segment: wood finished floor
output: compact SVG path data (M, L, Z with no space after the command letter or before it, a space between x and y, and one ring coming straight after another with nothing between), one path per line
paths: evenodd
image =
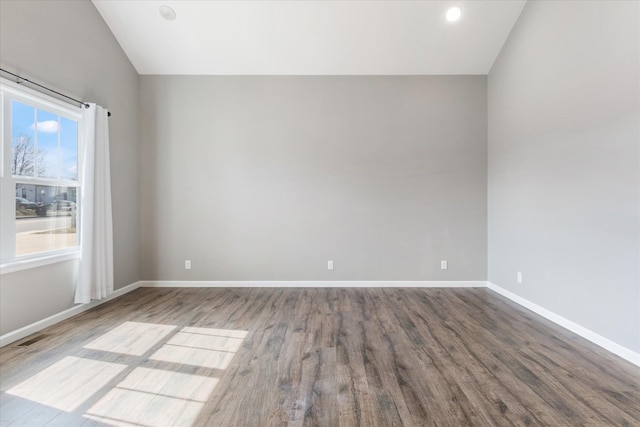
M486 289L271 289L143 288L35 334L47 336L25 348L17 346L34 336L0 349L1 375L0 421L2 426L111 426L115 425L242 426L486 426L490 425L581 426L640 426L640 369Z

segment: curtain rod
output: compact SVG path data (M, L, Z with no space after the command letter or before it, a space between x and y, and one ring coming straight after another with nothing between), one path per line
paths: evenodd
M83 105L85 108L89 108L89 104L71 97L57 91L49 88L45 86L30 80L22 77L7 70L0 68L0 71L12 75L18 79L17 83L19 84L23 82L26 82L34 85L63 97L71 100L77 103ZM108 116L111 117L111 112L108 112Z

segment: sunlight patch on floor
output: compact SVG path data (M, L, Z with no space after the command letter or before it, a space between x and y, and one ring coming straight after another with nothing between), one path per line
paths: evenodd
M231 352L217 351L181 346L167 345L163 346L148 359L154 360L179 364L184 364L223 370L227 368L235 354Z
M188 327L181 328L181 332L223 337L244 339L249 331L208 328Z
M189 426L194 422L204 404L218 382L218 378L211 378L198 375L193 375L147 368L135 368L128 377L111 390L98 402L86 412L85 417L110 425L140 425L157 426L172 425Z
M236 353L241 347L246 331L231 331L189 327L183 329L177 333L164 345L153 354L149 359L167 362L192 365L222 370L226 369Z
M71 412L78 408L84 401L109 383L113 378L126 369L126 365L105 362L68 356L7 391L7 393L64 411Z
M219 335L206 335L199 332L195 333L191 332L187 332L183 329L171 338L167 343L170 345L183 346L208 350L213 350L230 352L234 353L238 351L243 341L243 338L227 337Z
M140 356L148 351L177 327L171 325L167 325L132 322L126 322L113 329L94 341L86 345L85 348L129 355Z
M101 353L91 353L91 358L67 356L7 391L11 395L42 405L35 408L23 405L24 410L13 410L9 422L26 422L28 426L35 419L29 414L44 414L51 418L79 417L106 426L130 426L139 425L152 427L168 425L191 426L196 420L219 380L209 369L223 370L227 368L249 332L209 328L185 327L176 332L177 326L136 322L124 322L80 349L84 353L89 349L104 353L104 357L110 360L117 356L119 364L96 360ZM189 373L177 372L190 365ZM62 411L55 415L52 410Z

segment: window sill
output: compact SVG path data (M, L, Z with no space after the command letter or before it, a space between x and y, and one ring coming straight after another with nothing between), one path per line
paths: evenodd
M79 249L74 251L62 253L24 260L13 261L0 265L0 275L2 275L35 268L57 263L81 258Z

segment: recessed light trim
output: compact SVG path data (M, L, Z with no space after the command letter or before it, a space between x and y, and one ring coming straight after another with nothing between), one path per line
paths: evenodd
M166 5L163 5L159 7L159 12L161 16L165 19L170 21L175 20L176 16L176 14L174 10L170 7Z
M446 17L447 21L451 22L455 22L458 21L461 17L462 12L460 7L452 7L448 9L446 13Z

